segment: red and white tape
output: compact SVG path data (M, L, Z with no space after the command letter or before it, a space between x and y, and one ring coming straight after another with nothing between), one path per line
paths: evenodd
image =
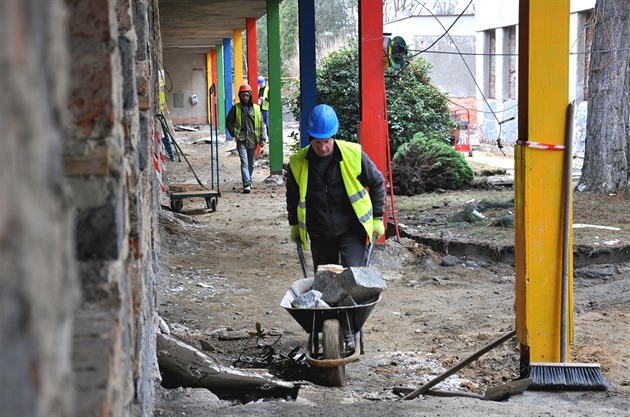
M159 150L159 156L155 151L153 154L153 164L159 184L160 188L162 192L167 192L167 189L163 183L162 174L165 166L164 147L160 137L159 133L156 129L154 132L154 137L157 143L157 146Z
M542 143L529 141L518 141L517 144L524 146L530 147L535 149L552 150L564 150L566 146L562 145L559 145Z
M163 183L161 169L160 167L158 158L156 154L154 152L153 157L153 163L161 191L166 192L166 188Z

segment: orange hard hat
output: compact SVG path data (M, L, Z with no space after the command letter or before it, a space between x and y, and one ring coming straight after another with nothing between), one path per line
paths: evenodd
M243 92L249 92L251 95L252 91L252 90L249 84L244 84L240 86L239 90L239 94Z

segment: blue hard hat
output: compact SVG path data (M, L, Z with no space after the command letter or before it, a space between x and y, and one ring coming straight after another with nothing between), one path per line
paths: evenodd
M321 104L314 107L310 113L307 122L306 129L308 134L312 137L318 139L323 139L332 138L337 132L339 128L339 122L336 114L332 107L325 104Z
M265 83L265 81L264 77L260 76L259 76L257 80L258 80L258 84L259 86Z

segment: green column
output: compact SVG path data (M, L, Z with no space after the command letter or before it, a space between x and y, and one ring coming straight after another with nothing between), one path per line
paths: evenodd
M218 130L225 132L225 120L226 116L224 86L223 54L223 44L217 44L216 47L217 84L217 100L218 126Z
M269 94L270 103L269 114L269 139L270 161L270 169L272 174L281 174L283 166L283 122L282 118L281 85L280 33L280 15L279 6L280 0L267 0L268 61L269 75L268 77L270 89Z

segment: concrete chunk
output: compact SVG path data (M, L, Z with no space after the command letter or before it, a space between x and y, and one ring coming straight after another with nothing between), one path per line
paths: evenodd
M315 276L313 284L313 289L322 293L321 299L332 306L336 306L349 296L358 304L364 303L376 296L381 292L386 289L386 284L384 279L380 273L368 267L331 268L327 266L324 268L320 268Z

